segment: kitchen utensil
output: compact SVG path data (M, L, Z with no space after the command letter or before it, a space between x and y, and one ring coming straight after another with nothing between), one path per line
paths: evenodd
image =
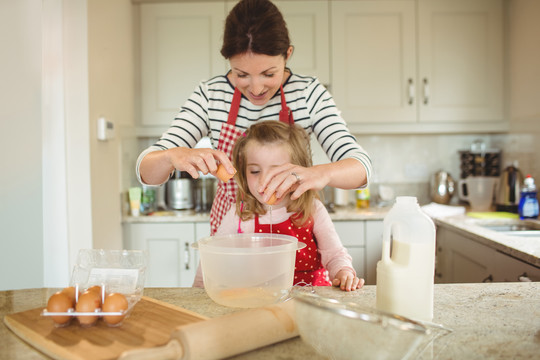
M521 172L517 167L516 163L505 168L501 174L499 179L495 203L496 203L496 211L505 211L514 213L518 213L518 206L519 204L521 187L523 183L523 176Z
M166 188L166 196L168 208L176 210L184 210L193 208L193 180L187 172L175 171L174 176L167 181Z
M207 318L193 312L143 296L134 307L130 316L124 320L122 326L118 328L110 328L104 321L99 321L91 328L82 329L76 324L60 328L55 327L51 318L41 316L42 308L37 308L4 316L4 322L15 334L35 348L54 359L85 360L115 359L125 351L137 348L151 348L165 344L170 340L171 333L180 325L206 320Z
M431 177L430 182L430 194L432 199L435 203L444 204L448 204L453 196L455 189L455 184L454 180L448 172L441 170L439 170Z
M458 195L461 200L468 201L470 205L471 211L486 211L490 210L493 200L495 188L498 179L494 177L474 176L469 176L468 178L459 180L458 191ZM464 186L468 187L465 195Z
M279 304L238 312L207 320L203 322L187 324L179 327L172 332L170 341L164 346L151 349L134 350L125 353L118 359L127 360L191 359L196 360L209 359L222 359L298 336L298 330L294 318L294 301L289 301Z
M238 234L206 237L191 245L200 251L200 256L205 288L210 298L221 305L246 308L263 306L274 303L287 294L293 283L296 254L297 250L304 248L306 244L299 242L294 236L260 233L262 234Z
M295 300L295 318L301 338L322 355L335 360L366 359L413 359L418 357L427 345L435 339L451 332L451 330L437 324L414 321L403 317L354 304L322 297L316 294L301 291L292 293Z

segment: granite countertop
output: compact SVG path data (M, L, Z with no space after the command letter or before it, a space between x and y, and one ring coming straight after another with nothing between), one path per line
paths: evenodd
M513 236L484 227L486 225L500 225L509 224L528 223L540 229L540 220L525 220L497 218L482 219L471 217L465 214L443 217L435 219L437 226L447 227L476 241L540 268L540 237L518 236Z
M123 216L123 223L166 223L189 222L209 222L209 213L198 213L192 210L182 210L180 211L168 211L158 212L150 216ZM365 209L357 209L352 206L347 207L336 207L333 212L330 212L330 216L333 221L364 220L383 220L390 209L390 207L372 207Z
M436 284L434 291L434 321L452 329L452 333L436 340L431 348L423 353L422 359L530 359L537 358L540 351L540 283L491 283L487 284ZM187 288L145 288L145 295L198 313L210 317L215 317L242 310L224 307L215 303L208 297L203 289ZM324 359L298 337L280 343L237 356L234 359L307 359ZM24 290L0 291L0 314L2 318L7 314L44 306L48 298L56 289L28 289ZM3 323L0 327L0 358L25 360L48 358L16 337ZM318 287L314 290L320 295L339 299L371 307L375 304L375 286L367 286L355 292L343 292L335 288L327 287ZM362 337L359 333L359 351L361 351Z

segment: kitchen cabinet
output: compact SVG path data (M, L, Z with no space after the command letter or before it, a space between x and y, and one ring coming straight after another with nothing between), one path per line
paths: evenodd
M228 62L220 55L225 17L237 1L184 1L172 3L152 3L140 5L140 52L141 110L137 135L142 136L158 137L167 129L177 112L199 83L214 76L225 74L229 68ZM281 10L288 24L292 44L296 45L292 58L288 64L295 73L317 76L324 85L330 84L329 30L328 1L276 1L275 3Z
M503 41L502 0L412 1L331 1L331 17L332 77L333 95L352 131L362 133L377 132L381 133L468 132L505 131L508 124L504 121L503 96Z
M353 266L357 272L357 276L364 278L367 285L374 285L376 282L376 264L381 259L382 247L382 238L383 220L365 220L367 221L349 220L345 221L341 220L335 220L334 223L336 230L343 244L347 249L353 260Z
M141 111L140 124L142 132L150 133L150 136L160 135L169 125L180 108L201 81L226 72L228 66L220 53L222 42L223 25L225 18L225 1L194 2L140 4L140 51Z
M149 287L188 287L192 286L199 260L198 251L191 248L191 244L201 238L210 235L210 224L194 222L187 222L183 223L124 223L124 245L126 249L134 249L147 250L149 254L148 270L146 277L145 285Z
M478 242L461 232L453 231L445 227L437 227L437 243L436 272L435 282L440 283L468 283L491 282L536 281L540 281L540 269L509 256Z

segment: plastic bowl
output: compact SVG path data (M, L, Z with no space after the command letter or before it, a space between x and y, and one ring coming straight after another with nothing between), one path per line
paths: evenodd
M231 307L249 308L258 307L275 303L287 295L293 283L296 254L297 250L301 249L306 246L293 236L261 233L259 234L239 234L207 237L200 240L192 246L200 251L200 257L205 288L207 293L212 300L219 304Z

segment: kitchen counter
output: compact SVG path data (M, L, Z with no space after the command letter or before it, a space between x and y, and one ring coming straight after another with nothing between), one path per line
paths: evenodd
M470 217L466 215L455 215L451 216L438 218L434 220L437 226L446 227L450 228L458 232L462 232L472 238L476 241L508 255L540 268L540 237L535 237L513 236L486 228L482 225L497 225L520 222L519 220L509 219L481 219ZM540 221L536 220L528 220L528 222L535 222L540 228Z
M192 210L183 210L179 211L173 211L159 212L154 215L148 216L123 216L123 223L167 223L190 222L209 222L209 213L197 213ZM349 207L337 207L330 214L331 219L334 221L361 220L383 220L390 209L390 207L372 207L365 209L357 209L351 206Z
M454 330L451 334L436 340L432 348L423 353L422 359L530 359L537 358L540 353L540 283L491 283L487 284L435 284L434 321ZM144 295L179 306L209 317L214 317L241 310L226 307L216 304L208 297L203 289L187 288L146 288ZM234 359L311 359L324 359L298 337L280 343L237 356ZM4 315L44 306L48 298L56 289L29 289L25 290L0 291L0 314L3 320ZM18 338L2 323L0 330L0 359L26 360L48 358ZM318 294L373 307L375 303L375 286L366 286L362 289L354 292L343 292L335 288L325 287L315 288ZM362 337L359 333L358 351L362 350Z

